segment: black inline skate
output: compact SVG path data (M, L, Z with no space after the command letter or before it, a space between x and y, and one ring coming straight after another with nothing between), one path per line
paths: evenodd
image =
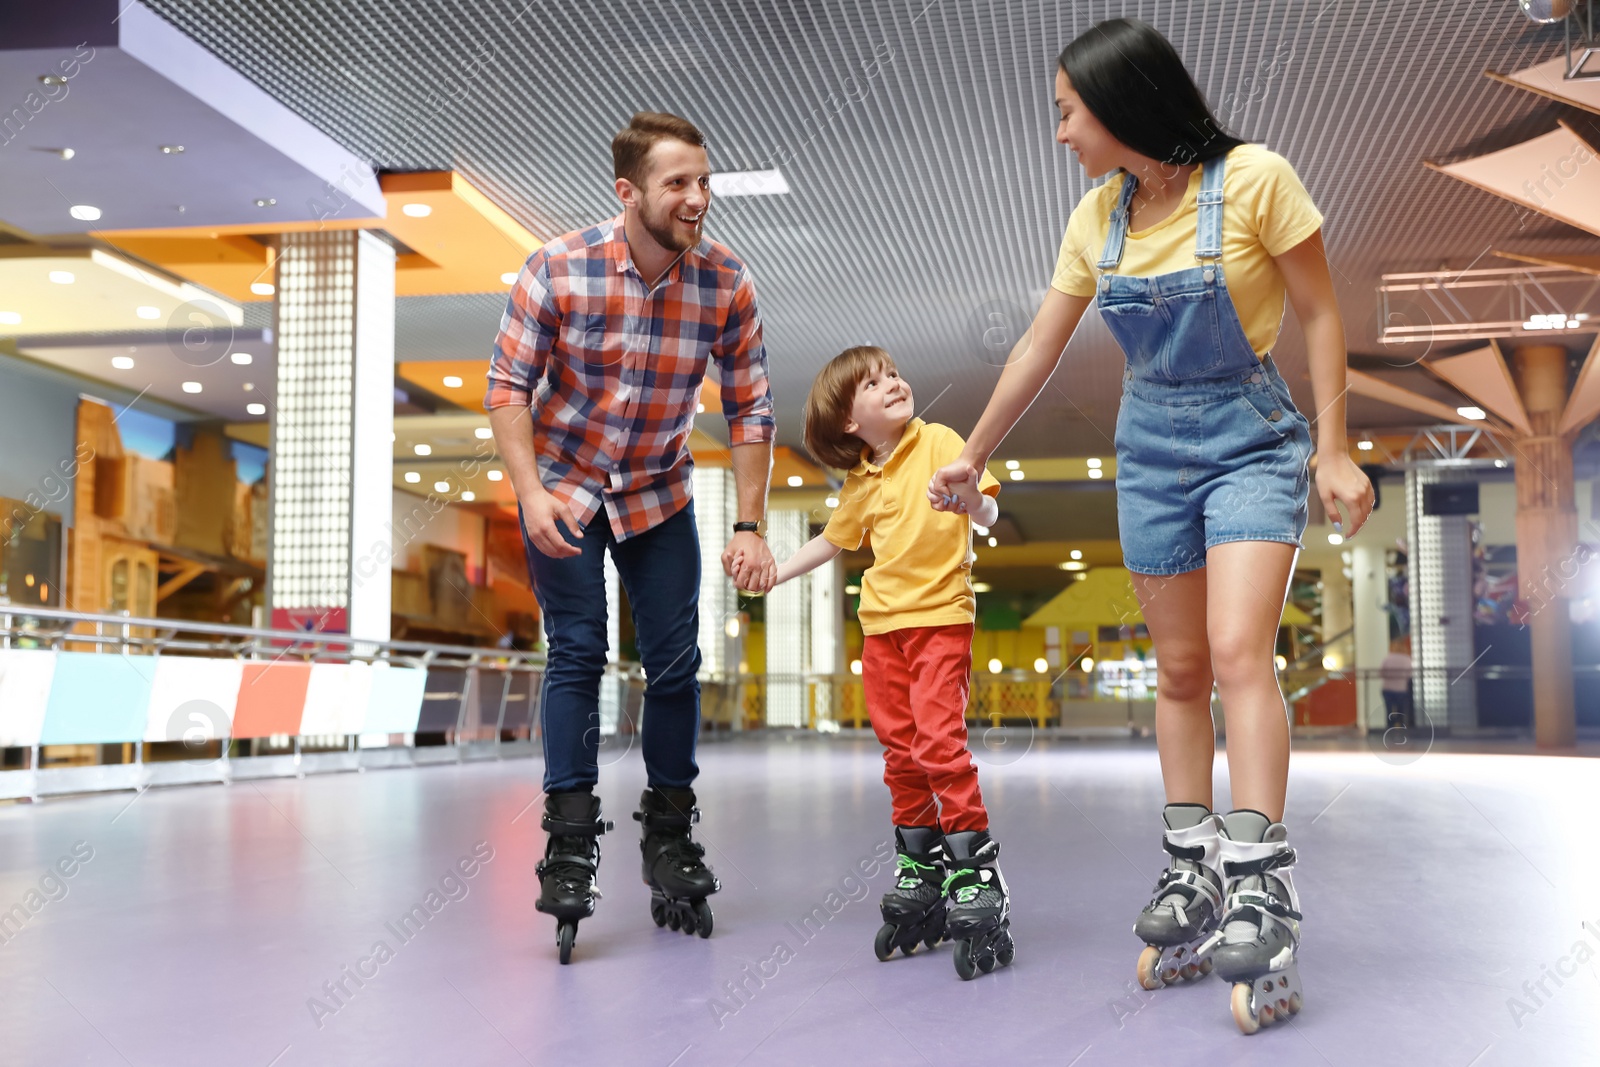
M548 835L545 857L535 866L541 889L535 908L558 919L557 938L560 964L569 964L579 921L593 915L595 902L600 895L596 882L600 853L599 836L613 827L600 818L600 800L587 791L547 795L542 827Z
M1199 804L1168 804L1162 813L1166 826L1162 846L1172 859L1155 886L1152 898L1132 929L1146 945L1137 962L1138 983L1147 991L1180 981L1195 981L1212 971L1212 961L1197 951L1217 929L1223 905L1223 882L1219 859L1222 818Z
M641 850L643 879L652 889L651 916L658 927L665 926L704 938L711 936L714 916L705 898L721 889L720 882L702 860L706 849L692 840L691 825L700 820L693 790L651 786L641 794L640 809L633 817L642 824Z
M884 922L875 939L874 949L879 961L887 961L896 949L909 957L920 943L931 949L944 939L946 928L946 904L942 885L946 872L942 835L938 827L896 827L897 875L895 886L882 897L880 908Z
M966 831L944 835L949 872L944 882L947 904L946 937L957 942L954 961L957 973L964 981L1010 963L1014 956L1014 942L1009 929L1009 893L997 864L1000 847L985 831Z

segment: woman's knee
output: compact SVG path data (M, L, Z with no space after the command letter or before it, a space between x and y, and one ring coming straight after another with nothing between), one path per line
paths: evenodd
M1157 663L1158 691L1162 696L1179 701L1191 701L1209 697L1213 679L1210 661L1203 646L1175 651L1159 649Z
M1276 675L1271 646L1235 637L1212 642L1211 668L1219 688L1224 690L1276 683Z

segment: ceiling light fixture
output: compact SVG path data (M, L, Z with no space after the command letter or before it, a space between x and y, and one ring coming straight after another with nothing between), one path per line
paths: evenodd
M408 471L404 473L404 479L407 483L414 484L420 482L421 476L419 472L413 471Z
M249 403L246 407L247 413L254 416L266 415L266 408L264 404L260 403Z
M503 480L503 471L496 469L492 469L487 472L488 481L497 482Z
M1089 457L1086 461L1088 467L1092 469L1098 469L1102 467L1102 460L1095 457Z
M1474 421L1481 421L1487 418L1484 410L1479 407L1469 405L1456 408L1458 414L1463 418Z
M116 356L111 358L111 364L114 369L123 370L130 370L134 368L135 364L134 359L128 356Z
M839 504L839 497L830 495L824 499L825 506L831 509L837 508Z
M75 276L71 271L57 270L49 272L48 277L52 283L67 285L75 283Z
M236 365L251 365L253 361L253 355L247 352L239 351L230 354L230 361Z
M185 393L194 394L200 394L203 390L202 383L195 381L186 381L182 383L182 389Z
M792 475L787 478L788 487L801 487L804 483L803 477L798 475Z
M435 482L433 487L436 492L441 493L445 493L449 491L450 487L448 481L441 480Z
M20 325L22 321L22 317L20 313L9 311L0 311L0 325Z
M500 277L501 282L508 285L513 284L517 281L518 276L518 272L503 272Z
M402 213L409 217L418 218L425 218L432 214L432 207L426 204L416 203L402 205Z
M251 294L262 296L271 296L275 294L275 287L272 283L262 282L253 282L250 286Z
M140 306L136 308L136 314L138 318L148 320L154 320L160 318L160 312L159 308L151 306Z
M414 453L419 456L427 456L431 455L431 446L423 443L413 445Z
M460 499L465 502L471 502L475 500L475 493L469 490L464 490L460 495Z
M484 440L492 439L493 435L493 430L489 427L479 427L475 429L474 434L477 439Z
M1014 481L1019 481L1024 480L1025 475L1023 471L1019 469L1014 469L1009 472L1010 479Z
M1102 468L1090 468L1087 473L1089 479L1096 480L1103 478L1104 472Z
M69 210L70 217L83 221L95 221L101 218L102 212L98 207L91 205L72 205Z
M741 171L713 173L710 178L711 189L714 196L732 197L788 194L792 190L780 171L775 169L756 171Z
M443 385L447 388L461 388L463 384L463 379L455 375L447 375L442 378Z

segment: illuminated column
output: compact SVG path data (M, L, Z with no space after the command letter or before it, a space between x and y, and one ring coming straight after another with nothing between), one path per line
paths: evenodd
M273 626L346 632L378 641L389 638L391 536L385 525L391 516L395 287L395 253L391 245L371 235L350 230L283 234L276 262L275 331L278 349L276 395L268 398L271 421L271 528L268 557L268 598ZM351 569L355 561L374 573L360 575Z
M1472 479L1472 472L1419 464L1407 470L1406 481L1409 592L1414 680L1413 691L1418 723L1448 730L1469 731L1477 727L1476 685L1468 670L1475 660L1473 617L1473 563L1470 519L1464 515L1432 515L1425 512L1426 486Z
M838 710L834 703L837 678L846 672L844 660L844 568L836 557L809 575L811 587L809 672L819 678L815 690L815 718L817 723L830 722L837 723Z
M694 502L702 564L699 616L699 638L703 675L717 676L737 672L743 635L735 622L739 617L737 592L731 579L723 573L720 560L737 520L737 499L732 469L697 466L693 473Z
M766 722L768 726L804 727L810 724L805 675L809 672L812 595L812 575L806 575L791 580L769 592L765 597ZM767 516L767 539L775 557L783 561L793 555L809 538L809 512L797 510L773 510Z
M1388 652L1390 623L1386 608L1388 595L1385 548L1382 544L1359 541L1350 547L1354 643L1354 666L1358 673L1358 718L1367 730L1385 730L1389 725L1381 691L1381 678L1378 673Z
M1577 553L1577 524L1571 437L1557 432L1568 397L1568 363L1566 350L1560 345L1528 345L1515 350L1515 373L1533 434L1518 439L1516 460L1518 571L1521 596L1529 606L1532 656L1535 740L1540 747L1566 747L1575 744L1575 702L1569 601L1582 560Z

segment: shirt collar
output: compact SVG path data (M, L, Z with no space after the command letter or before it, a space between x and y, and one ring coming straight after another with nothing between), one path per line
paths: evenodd
M866 475L878 473L893 464L909 450L925 423L921 418L913 417L908 423L899 441L889 457L881 466L871 462L871 446L863 447L860 460L851 473Z

